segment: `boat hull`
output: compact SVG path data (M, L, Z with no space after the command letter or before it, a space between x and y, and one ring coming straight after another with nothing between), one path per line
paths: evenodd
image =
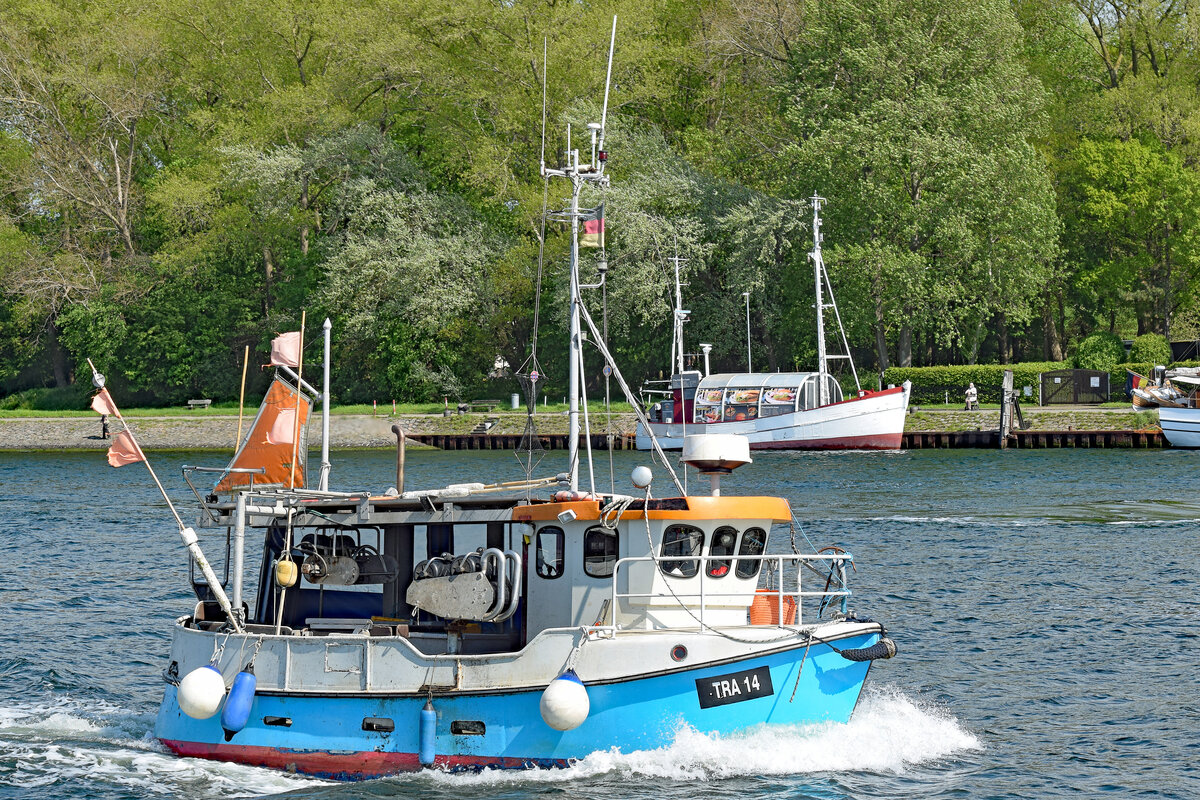
M867 676L870 662L851 662L819 642L807 650L798 644L754 657L646 677L587 685L591 713L579 728L563 732L553 730L540 717L541 690L432 694L432 704L437 715L434 766L451 769L518 768L564 766L595 751L616 750L625 753L668 746L682 728L723 736L759 724L794 724L849 721ZM248 725L226 742L218 717L198 721L180 712L174 686L168 686L156 723L155 736L168 748L181 755L258 765L341 780L363 779L423 768L417 754L424 695L374 696L362 693L308 694L274 692L255 696ZM839 649L870 646L880 638L876 632L838 640ZM395 729L388 733L362 730L367 718L391 720ZM481 734L459 734L461 722L471 722ZM265 724L270 718L290 720L290 727Z
M738 434L748 438L751 449L871 450L892 450L901 448L909 397L908 384L817 408L747 421L682 424L650 422L649 427L664 449L682 449L685 436L710 434ZM637 429L636 445L639 450L652 450L651 438L640 422Z
M1158 409L1160 424L1164 436L1172 447L1183 448L1200 448L1200 408L1172 408L1163 406Z

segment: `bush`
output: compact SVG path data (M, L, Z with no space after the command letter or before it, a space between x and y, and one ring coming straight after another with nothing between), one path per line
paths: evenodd
M1067 364L1063 362L1027 362L1008 365L960 365L904 368L892 367L885 371L883 383L899 385L908 379L914 385L910 401L915 404L942 404L948 392L951 404L963 402L965 391L969 383L974 383L979 393L979 403L1001 403L1004 371L1010 369L1014 372L1014 387L1018 392L1025 386L1033 387L1033 397L1037 397L1038 375L1043 372L1066 368Z
M1117 334L1109 332L1098 332L1090 335L1080 342L1074 359L1076 368L1093 370L1110 371L1117 365L1126 360L1123 341Z
M11 394L0 399L0 410L40 410L47 411L82 410L88 407L90 396L90 385L78 383L65 388L33 388Z
M1171 348L1166 338L1159 334L1145 334L1134 338L1128 360L1132 362L1151 362L1164 365L1170 362L1172 358Z

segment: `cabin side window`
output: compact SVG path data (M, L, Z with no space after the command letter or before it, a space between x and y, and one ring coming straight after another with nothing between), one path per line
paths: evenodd
M810 410L819 406L820 402L818 376L814 374L809 376L802 385L800 391L800 410Z
M536 573L540 578L553 579L560 577L563 573L564 555L564 533L562 529L554 526L549 526L540 529L537 534L536 541Z
M760 556L764 553L767 540L767 532L761 528L748 528L743 533L738 555L743 556ZM762 560L739 559L736 569L736 576L741 579L749 579L757 577L761 568Z
M721 556L731 556L735 552L737 540L737 531L731 526L720 526L713 533L710 548L710 558L707 568L707 575L711 578L721 578L729 573L732 561L727 558L717 558Z
M757 418L760 393L760 389L740 388L730 388L725 391L723 418L725 422L753 420Z
M618 548L616 532L600 527L590 528L585 534L583 544L584 571L587 576L598 578L608 578L612 576L618 556Z
M796 400L800 389L792 387L774 387L763 390L759 415L764 418L794 412L796 408Z
M697 575L699 568L699 559L679 557L699 557L703 551L704 534L700 529L685 525L671 525L664 532L660 552L660 568L663 573L671 577L691 578Z
M842 387L838 381L831 375L826 375L827 391L830 403L841 402L844 398Z
M694 422L699 424L720 422L722 418L723 391L719 389L698 389L693 403L694 415Z

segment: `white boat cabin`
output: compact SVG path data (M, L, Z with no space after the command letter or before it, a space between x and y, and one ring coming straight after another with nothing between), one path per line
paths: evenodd
M821 388L823 382L826 394L825 405L845 400L841 386L831 374L814 372L771 373L721 373L702 377L698 370L675 374L670 381L671 399L657 403L651 408L650 422L703 424L750 421L757 419L813 409L821 406Z
M377 636L403 636L424 653L497 653L518 651L545 629L608 625L626 631L745 625L762 574L774 568L774 560L764 559L771 525L791 519L786 502L778 498L696 497L650 500L623 497L552 502L460 498L429 511L427 504L410 498L364 497L351 502L322 498L305 500L294 514L290 549L287 545L286 516L268 495L249 497L245 528L259 528L265 533L254 604L245 603L246 621L251 631L308 636L355 633ZM194 623L223 620L204 583L193 581L200 600ZM228 536L238 529L234 503L209 506L215 513L205 528L225 527ZM281 592L276 564L291 560L296 566L296 582ZM241 606L242 580L234 568L233 595Z

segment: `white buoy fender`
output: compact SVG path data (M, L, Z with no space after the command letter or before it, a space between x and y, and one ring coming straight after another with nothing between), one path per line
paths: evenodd
M189 672L180 682L177 692L177 701L180 708L185 714L196 719L207 719L216 714L225 695L225 684L221 673L214 665L209 664Z
M586 688L573 670L568 670L551 682L543 692L540 703L541 718L552 728L561 731L571 730L583 723L590 711L590 701Z

